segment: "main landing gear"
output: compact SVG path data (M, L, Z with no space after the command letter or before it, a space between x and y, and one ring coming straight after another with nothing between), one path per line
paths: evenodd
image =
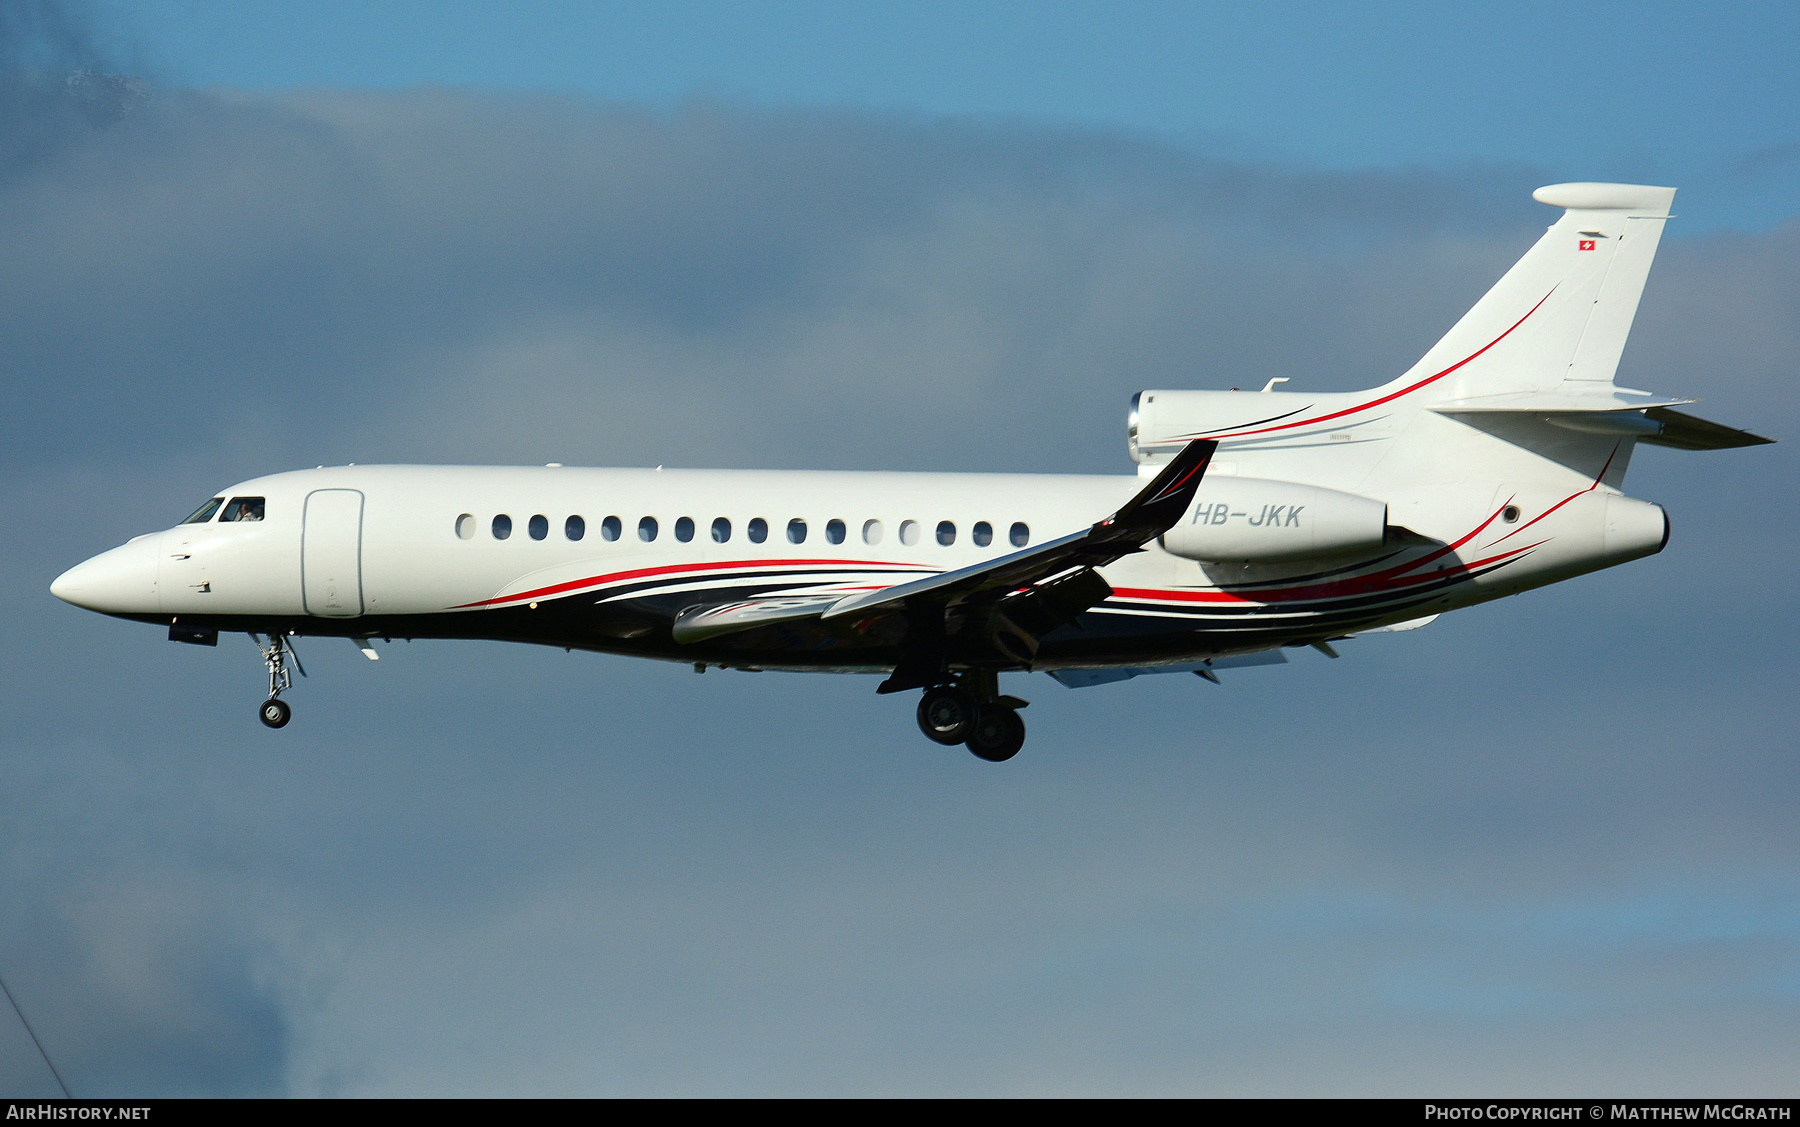
M291 687L291 676L288 666L290 660L304 677L305 671L286 635L271 632L266 643L258 634L252 633L248 636L257 644L268 670L269 682L269 697L260 707L259 718L264 725L273 729L283 728L291 720L291 707L279 698L281 693Z
M1023 745L1026 729L1017 711L1028 703L1017 698L998 696L996 689L997 678L992 671L970 671L959 684L934 686L925 690L918 706L917 717L920 729L929 739L944 745L965 744L976 757L992 762L1002 762L1015 756Z

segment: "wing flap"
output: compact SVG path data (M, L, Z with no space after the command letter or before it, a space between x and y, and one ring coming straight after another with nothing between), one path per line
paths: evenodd
M724 604L691 605L678 613L671 629L674 642L686 644L753 628L814 617L842 597L835 594L817 596L787 596L745 600Z
M1215 669L1245 668L1284 664L1290 661L1279 648L1257 652L1192 662L1142 667L1107 667L1063 669L1050 671L1050 676L1068 688L1082 688L1114 683L1148 675L1176 673L1191 673L1217 681L1208 675Z

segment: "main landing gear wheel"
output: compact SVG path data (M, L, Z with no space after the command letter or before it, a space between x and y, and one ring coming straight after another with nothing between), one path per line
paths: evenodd
M259 716L264 725L273 729L278 729L285 726L291 718L291 708L284 701L272 698L264 702L260 709Z
M940 686L925 690L918 706L917 717L920 729L929 739L944 745L955 745L966 742L976 716L977 708L972 698L959 688Z
M1024 722L1015 709L997 704L981 705L965 740L969 750L977 757L990 762L1002 762L1014 757L1022 747L1026 734Z

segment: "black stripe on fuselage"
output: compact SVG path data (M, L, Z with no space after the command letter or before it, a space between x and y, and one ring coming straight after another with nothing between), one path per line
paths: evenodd
M906 655L902 640L811 620L770 626L689 645L675 643L669 633L675 612L692 604L743 600L745 588L736 586L597 600L589 592L540 601L540 605L332 619L301 615L115 615L164 627L173 624L227 632L288 633L305 637L496 640L686 662L789 668L891 668ZM1236 607L1180 605L1139 600L1110 600L1042 638L1036 663L1049 666L1120 665L1168 660L1194 660L1341 635L1412 609L1422 613L1446 591L1512 563L1523 555L1476 570L1458 570L1405 589L1318 602L1289 610L1276 603ZM770 572L765 578L806 581L806 573ZM1003 668L1025 668L1017 662L993 660L980 663Z

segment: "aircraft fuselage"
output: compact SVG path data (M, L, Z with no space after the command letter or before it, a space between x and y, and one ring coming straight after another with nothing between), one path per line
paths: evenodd
M894 621L776 624L695 643L674 641L670 627L683 607L735 600L857 592L968 566L1086 527L1118 507L1144 484L1139 477L357 465L284 473L233 485L213 518L140 537L59 578L58 596L106 614L197 630L280 632L315 636L496 639L737 667L881 672L897 664L907 640ZM1205 564L1171 555L1154 543L1099 570L1114 595L1043 637L1028 662L973 640L949 664L1023 670L1187 662L1334 637L1460 607L1658 550L1665 532L1660 510L1640 502L1632 535L1607 537L1607 497L1598 494L1579 504L1559 495L1528 511L1507 498L1438 498L1425 529L1409 527L1372 551L1285 564ZM1266 505L1237 519L1297 523L1305 517ZM225 520L230 503L255 497L261 520Z

